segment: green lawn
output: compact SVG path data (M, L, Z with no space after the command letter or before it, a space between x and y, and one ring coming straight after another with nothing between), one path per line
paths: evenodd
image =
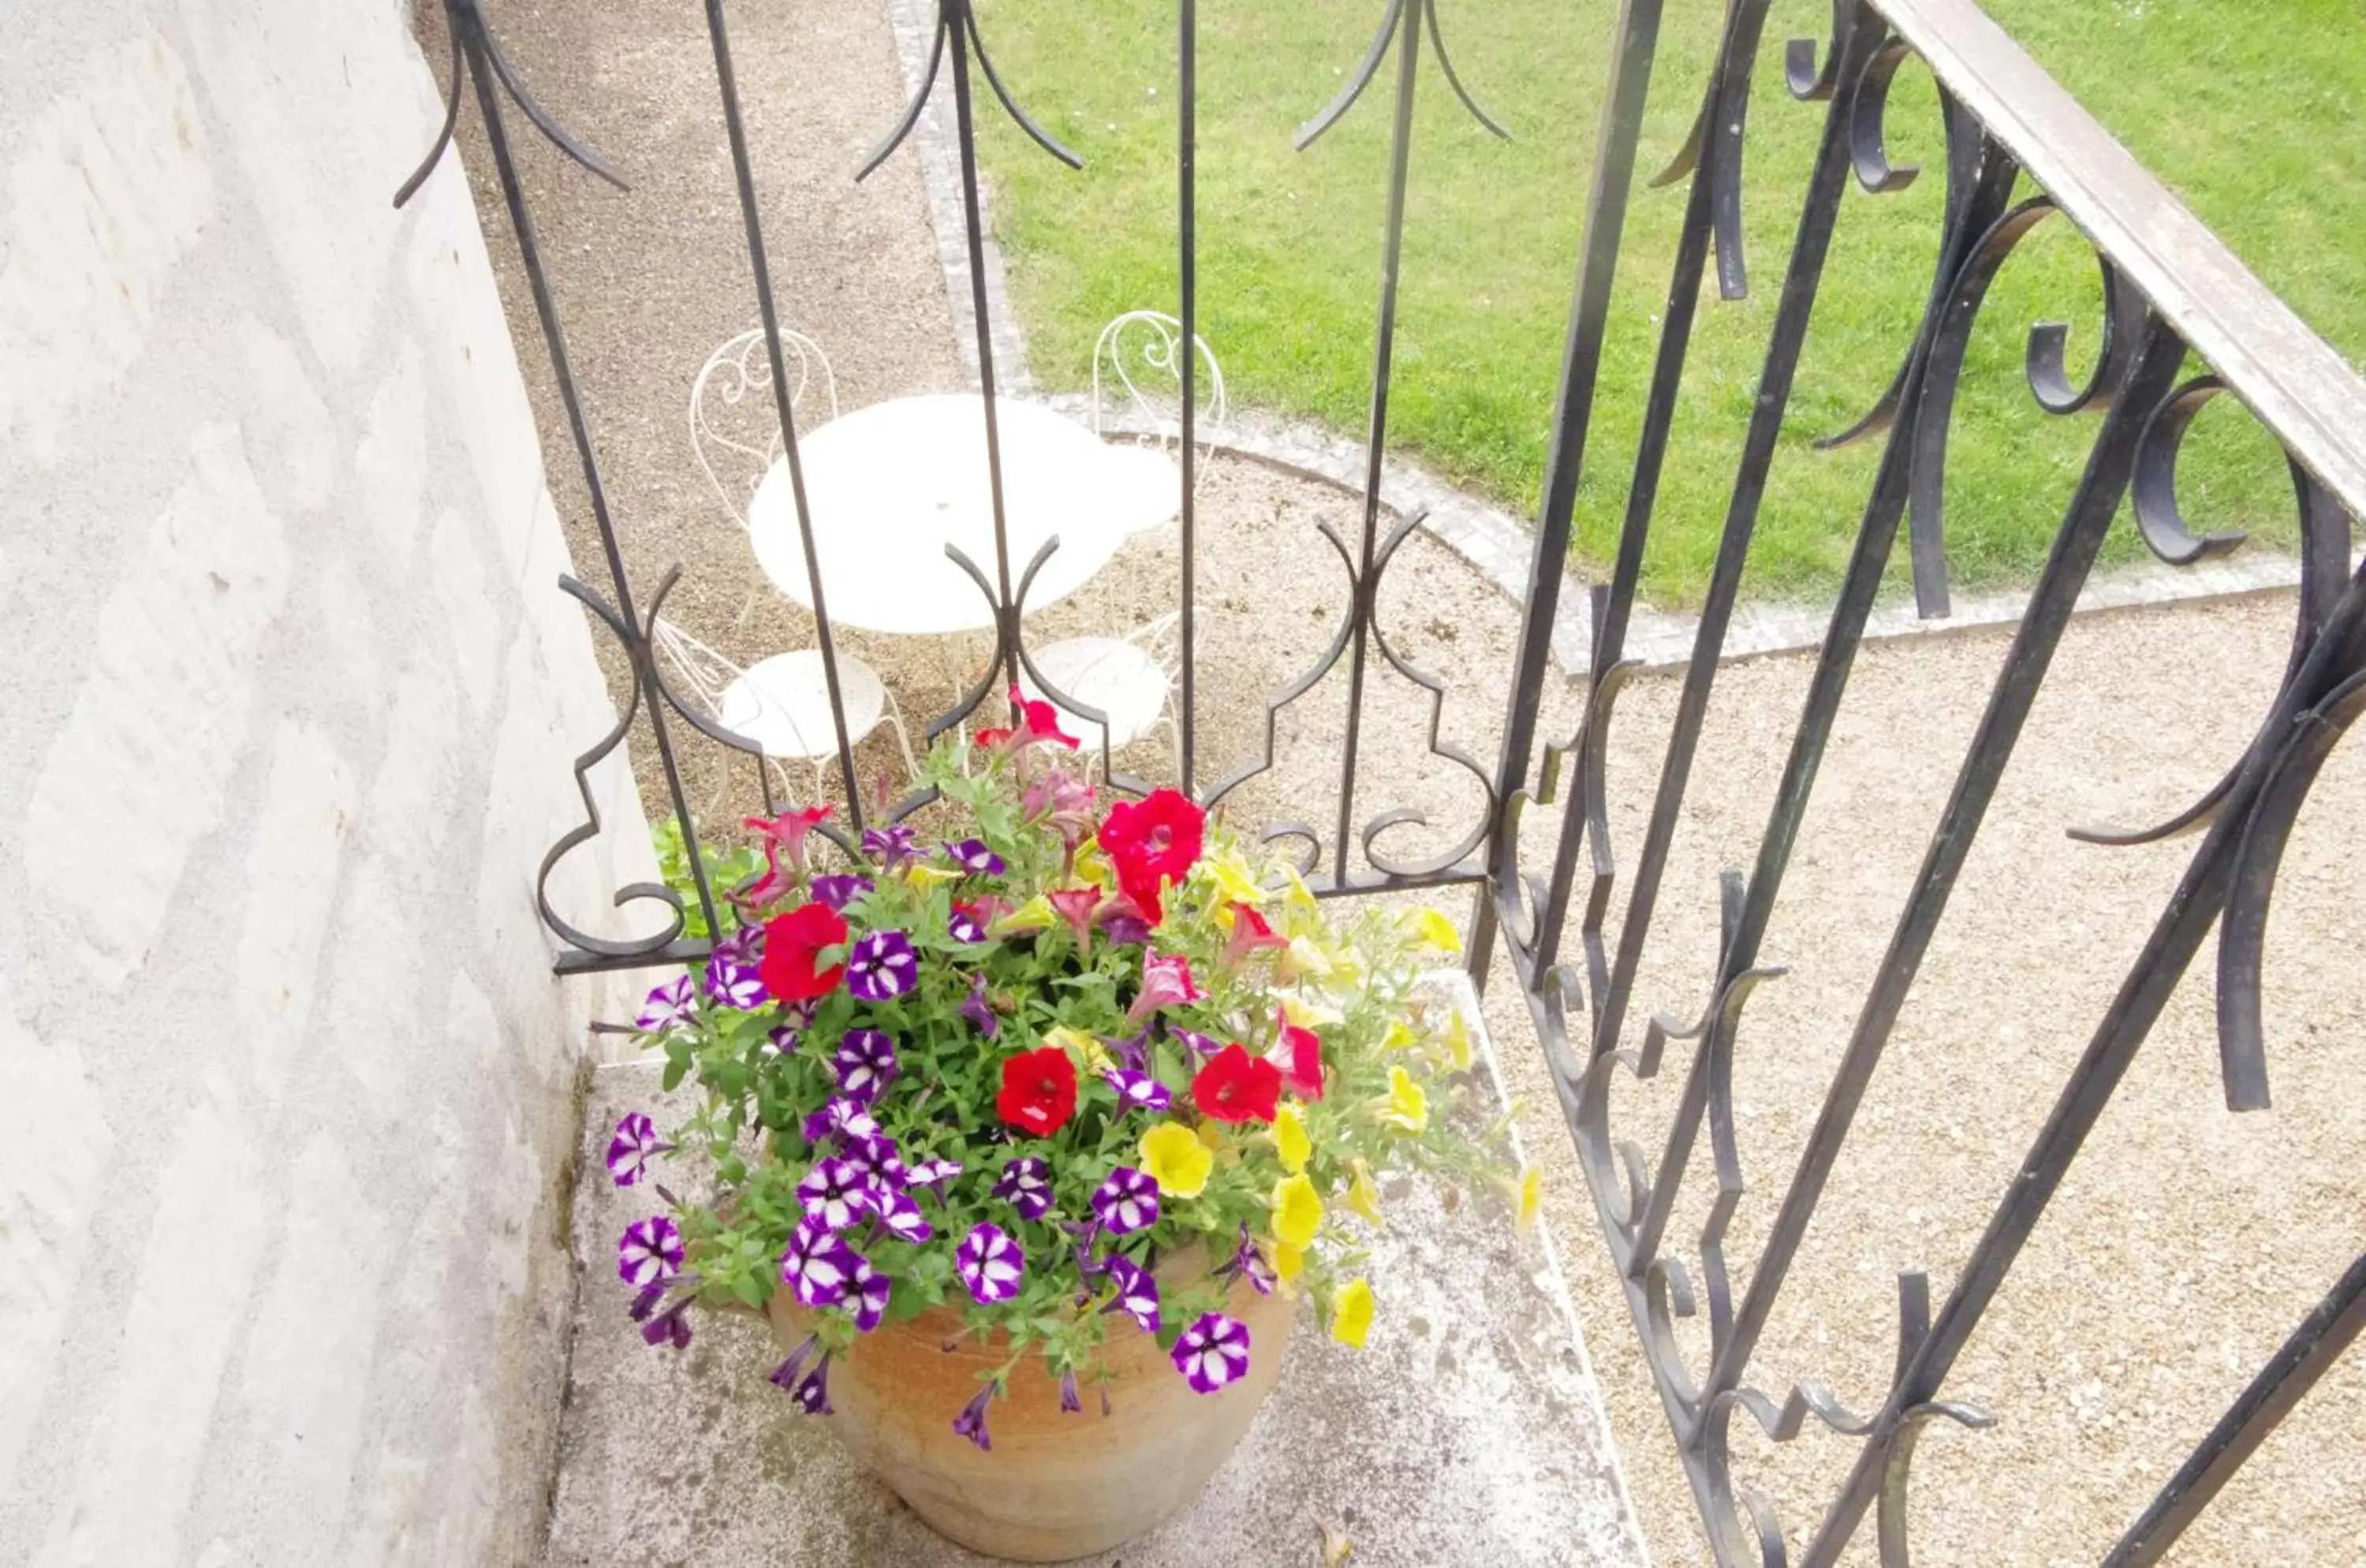
M1413 156L1391 431L1392 447L1533 515L1603 87L1613 0L1445 0L1441 17L1460 77L1516 139L1499 143L1464 116L1425 48ZM2366 342L2366 56L2357 0L1991 0L1989 9L2311 322L2355 361ZM1363 430L1376 308L1392 62L1341 125L1304 154L1290 150L1290 131L1335 92L1381 14L1379 0L1204 1L1200 49L1200 321L1239 402ZM1036 152L980 93L999 226L1039 380L1082 386L1098 326L1129 308L1173 308L1175 284L1173 0L984 0L981 23L999 71L1022 103L1087 160L1076 175ZM1836 581L1868 487L1879 443L1819 454L1809 439L1850 423L1888 381L1928 288L1942 192L1935 92L1911 64L1892 94L1890 155L1930 171L1903 193L1847 197L1752 549L1751 592L1809 593ZM1796 104L1782 88L1781 42L1828 27L1826 0L1776 0L1756 75L1743 187L1751 297L1702 303L1648 559L1645 593L1663 604L1696 600L1712 557L1824 106ZM2074 374L2094 345L2101 291L2085 245L2059 219L2023 242L1982 313L1959 401L1948 473L1948 548L1959 589L2027 579L2041 560L2094 430L2093 417L2054 418L2030 400L2019 367L2030 322L2068 320ZM1606 562L1613 547L1684 199L1682 187L1635 194L1576 526L1583 562ZM2185 506L2199 524L2248 525L2264 544L2290 544L2290 492L2276 449L2239 409L2222 402L2197 422L2185 467ZM1644 173L1664 164L1692 120L1722 12L1707 0L1670 0L1643 138ZM2106 558L2129 559L2143 548L2121 527Z

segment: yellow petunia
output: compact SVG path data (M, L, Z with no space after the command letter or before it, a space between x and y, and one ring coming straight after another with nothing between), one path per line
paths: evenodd
M1390 1088L1385 1116L1389 1122L1405 1130L1416 1133L1426 1130L1429 1115L1425 1093L1418 1083L1400 1066L1391 1068Z
M1468 1070L1472 1062L1472 1044L1466 1022L1460 1010L1457 1009L1450 1012L1445 1040L1452 1063L1457 1071Z
M957 881L966 873L916 860L907 863L904 875L913 886L927 887Z
M1279 1157L1287 1172L1295 1175L1302 1171L1312 1152L1312 1145L1301 1114L1295 1106L1286 1104L1278 1108L1272 1130Z
M1384 1047L1393 1050L1412 1049L1420 1043L1420 1038L1403 1020L1397 1020L1391 1023L1382 1042Z
M1255 906L1263 902L1268 894L1255 880L1245 863L1236 852L1228 851L1207 858L1201 862L1209 879L1225 904L1239 903Z
M1299 995L1290 995L1281 998L1280 1008L1288 1022L1297 1027L1319 1031L1324 1028L1342 1026L1346 1021L1345 1013L1336 1006L1318 998L1310 999Z
M1284 1286L1293 1285L1303 1271L1304 1262L1303 1250L1278 1238L1272 1238L1268 1250L1278 1278Z
M1279 967L1279 976L1286 983L1304 979L1325 981L1334 976L1335 966L1330 954L1308 937L1301 935L1290 939Z
M1295 909L1310 912L1316 908L1317 900L1294 866L1285 864L1283 868L1285 901Z
M1139 1142L1140 1168L1156 1181L1163 1197L1189 1198L1201 1194L1213 1166L1213 1154L1187 1125L1168 1121L1146 1131Z
M1057 918L1047 899L1040 894L1017 908L1003 914L993 921L990 930L994 935L1036 931L1048 928Z
M1367 1281L1360 1278L1349 1282L1335 1292L1333 1299L1331 1334L1335 1340L1357 1349L1364 1348L1372 1319L1375 1305L1373 1294Z
M1533 1225L1539 1216L1541 1201L1540 1168L1527 1166L1521 1173L1518 1185L1517 1204L1517 1222L1524 1226Z
M1324 1215L1323 1204L1310 1179L1303 1173L1288 1177L1275 1186L1271 1198L1274 1229L1278 1239L1301 1250L1313 1243Z
M1350 1183L1343 1201L1348 1210L1377 1225L1384 1223L1379 1208L1379 1191L1371 1178L1369 1167L1359 1159L1354 1163Z
M1093 1036L1069 1026L1061 1025L1043 1032L1042 1043L1061 1049L1087 1068L1098 1070L1113 1066L1113 1059L1105 1046Z
M1116 885L1113 872L1097 841L1088 841L1078 850L1074 862L1075 874L1082 880L1107 890L1113 890Z
M1413 933L1422 943L1444 954L1459 954L1463 952L1463 943L1459 931L1448 918L1436 909L1425 908L1412 917L1410 923Z

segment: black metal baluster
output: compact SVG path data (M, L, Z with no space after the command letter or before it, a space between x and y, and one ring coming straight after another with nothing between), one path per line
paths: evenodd
M1643 111L1653 67L1662 10L1662 0L1624 0L1620 9L1563 355L1550 441L1495 783L1495 801L1508 804L1527 780L1572 528L1574 505L1591 421ZM1468 956L1473 982L1483 985L1493 951L1498 901L1518 898L1516 818L1500 808L1488 852L1489 878L1476 901ZM1588 674L1590 690L1600 682L1599 661Z
M2366 1327L2366 1255L2362 1253L2271 1358L2104 1561L2103 1568L2148 1568L2165 1556L2226 1483Z
M756 190L724 14L724 0L706 0L706 10L721 98L770 367L784 459L797 520L827 694L835 732L840 773L850 820L857 833L863 828L864 807L844 709L833 633L827 608L824 583L812 527L794 413ZM764 773L762 759L757 760L760 775Z
M1950 896L2126 485L2145 414L2172 383L2185 352L2182 344L2157 322L2148 330L2130 382L2135 405L2119 404L2101 430L2044 573L2016 634L1849 1045L1768 1238L1737 1317L1733 1337L1718 1357L1707 1385L1712 1392L1735 1385L1749 1360ZM1757 879L1735 943L1753 950L1770 919L1774 896L1872 596L1867 585L1858 605L1844 604L1816 680L1761 853ZM1876 581L1895 537L1902 468L1887 458L1912 441L1919 412L1893 427L1883 474L1891 504L1887 516L1867 524L1853 570ZM1918 395L1928 366L1917 366L1912 377ZM1969 333L1967 320L1951 336L1958 343Z
M1335 886L1346 886L1360 734L1360 723L1381 484L1416 71L1422 30L1418 10L1427 0L1412 0L1416 9L1397 39L1400 55L1391 148L1390 178L1384 235L1381 289L1368 428L1367 471L1359 554L1354 580L1347 711L1344 740L1333 877Z
M1624 637L1639 585L1642 558L1671 434L1715 220L1720 161L1734 151L1725 138L1708 141L1695 168L1665 306L1660 341L1609 588L1594 625L1585 723L1591 725L1601 686L1623 656ZM1586 780L1582 774L1568 801L1535 942L1534 968L1541 974L1556 963L1588 819L1597 803L1587 798ZM1718 65L1704 91L1704 118L1736 91L1744 91L1768 0L1745 0L1729 10ZM1583 728L1575 745L1582 754L1588 738ZM1729 84L1737 72L1743 84L1737 89Z
M656 697L655 662L645 628L637 615L595 451L533 223L510 147L495 86L496 80L514 94L522 92L488 35L477 0L446 0L447 19L468 65L561 402L567 415L610 576L625 644L642 688L652 694L647 705L653 739L685 846L701 912L711 935L722 931L699 847L699 840L660 700ZM588 166L621 186L616 176L577 147L522 95L521 106L543 130Z
M1846 116L1837 96L1827 115L1744 443L1734 489L1677 709L1606 991L1596 998L1593 1052L1598 1055L1616 1047L1636 976L1738 592L1754 526L1849 169ZM1850 81L1869 51L1878 26L1868 26L1861 10L1852 20L1841 77Z
M980 382L995 546L996 588L1002 613L997 618L997 657L1008 682L1016 685L1019 671L1017 639L1009 611L1012 600L1008 540L1000 459L996 378L985 271L984 237L968 63L968 40L973 25L968 0L941 0L951 51L965 237Z
M2216 820L2195 854L1914 1359L1891 1392L1844 1488L1805 1558L1806 1568L1831 1568L1880 1488L1882 1456L1908 1408L1933 1398L2226 900L2244 828L2269 774L2278 744L2302 713L2348 675L2366 666L2366 573L2355 578L2298 675L2281 694ZM1965 809L1983 804L2004 761L1988 748L1994 727L2016 729L2044 670L2017 673L2011 655L1981 727L1828 1100L1774 1224L1731 1343L1712 1380L1744 1361L1770 1308L1773 1291L1837 1156L1839 1144L1936 923L1939 904L1968 850ZM2043 622L2066 616L2081 579L2125 487L2143 419L2169 389L2183 350L2151 340L2103 427L2013 655L2032 639L2059 637Z
M1179 641L1179 742L1180 788L1187 797L1196 798L1196 542L1195 495L1197 478L1196 432L1197 344L1196 264L1196 0L1179 0L1177 26L1178 77L1177 190L1179 285L1178 317L1181 335Z

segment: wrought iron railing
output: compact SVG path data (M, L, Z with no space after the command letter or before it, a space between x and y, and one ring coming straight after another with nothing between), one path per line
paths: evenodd
M1518 977L1681 1459L1720 1563L1786 1560L1783 1523L1733 1472L1731 1426L1738 1411L1788 1442L1809 1418L1855 1442L1857 1456L1801 1560L1827 1568L1873 1512L1884 1564L1904 1564L1906 1492L1917 1432L1933 1420L1985 1426L1989 1417L1944 1396L1951 1370L2212 926L2221 922L2216 1022L2228 1106L2269 1100L2259 989L2266 913L2285 840L2322 761L2366 706L2366 575L2352 573L2351 518L2366 513L2366 386L1969 0L1834 0L1831 35L1786 50L1786 86L1824 120L1642 842L1613 918L1621 870L1608 840L1607 738L1697 302L1712 249L1722 293L1744 288L1739 214L1743 126L1768 0L1731 0L1702 107L1684 151L1652 184L1686 183L1687 196L1621 529L1608 581L1593 589L1581 718L1566 744L1538 744L1551 635L1605 345L1662 0L1625 0L1608 44L1609 74L1500 750L1493 769L1438 738L1443 683L1400 656L1378 615L1380 582L1418 518L1383 530L1382 465L1420 52L1425 37L1460 104L1489 130L1503 133L1456 74L1434 0L1389 0L1369 51L1334 100L1300 130L1302 148L1350 111L1396 50L1383 251L1360 527L1352 540L1326 529L1351 593L1318 659L1268 698L1263 756L1206 783L1197 745L1195 355L1182 353L1178 784L1210 806L1271 767L1276 714L1345 664L1350 702L1328 840L1296 821L1268 835L1297 841L1308 880L1324 896L1477 885L1470 970L1482 984L1499 953ZM2205 401L2230 392L2283 446L2300 520L2296 627L2276 696L2240 761L2192 807L2149 828L2085 835L2105 844L2199 835L2182 876L1974 1249L1935 1306L1920 1273L1901 1278L1895 1372L1878 1408L1862 1416L1811 1383L1776 1399L1752 1383L1763 1333L2107 530L2124 497L2154 553L2175 563L2230 547L2227 534L2195 536L2179 514L2176 468L2188 422ZM1741 1016L1754 986L1774 973L1760 952L1878 589L1904 525L1918 602L1944 613L1942 477L1964 351L1991 279L2016 243L2049 218L2066 219L2092 246L2105 280L2101 345L2082 386L2066 372L2063 328L2031 334L2026 378L2050 414L2099 415L2085 465L1810 1134L1738 1300L1723 1247L1741 1190L1731 1071ZM1940 87L1946 184L1937 263L1924 313L1890 385L1860 421L1820 444L1884 444L1771 812L1748 875L1729 873L1715 983L1698 1024L1649 1023L1630 1045L1629 1010L1842 193L1899 189L1882 119L1894 73L1919 57ZM646 723L683 843L700 841L676 754L675 721L750 759L767 807L777 806L759 744L684 701L652 649L670 572L644 603L629 582L506 122L506 100L594 173L623 182L527 94L473 0L448 0L452 96L443 133L400 203L437 164L470 81L587 488L610 584L562 582L616 641L627 669L617 725L576 762L579 779ZM1020 670L1074 712L1101 717L1036 671L1022 630L1026 597L1055 539L1028 562L1012 558L1004 525L972 69L1033 141L1069 163L994 68L969 0L941 0L924 85L862 166L867 175L909 135L932 94L950 79L994 517L995 558L959 559L993 610L993 652L930 735L962 723ZM2366 1323L2366 1257L2337 1281L2106 1560L2156 1562ZM1404 807L1357 818L1365 686L1375 655L1429 694L1431 751L1480 781L1483 804L1468 829L1418 861L1378 842ZM799 463L797 432L723 0L704 0L837 740L846 824L827 830L857 854L865 807ZM619 904L649 904L662 927L634 940L598 936L569 922L544 897L562 974L691 963L709 944L690 930L680 894L645 884L617 891ZM1195 0L1177 0L1180 339L1192 342L1196 286ZM1684 1045L1683 1089L1657 1163L1612 1125L1611 1087L1620 1074L1651 1078ZM1712 1187L1696 1280L1671 1232L1705 1132ZM1707 1304L1707 1369L1688 1369L1673 1331ZM1548 857L1523 857L1523 814L1560 807ZM586 787L586 819L551 848L542 872L603 829ZM721 929L717 891L688 856L704 930ZM873 814L900 818L928 804L919 794Z

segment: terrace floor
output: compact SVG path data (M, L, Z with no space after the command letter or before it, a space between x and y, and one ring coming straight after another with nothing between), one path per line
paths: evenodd
M2269 936L2265 993L2275 1111L2238 1119L2222 1110L2205 949L1948 1388L2001 1417L1988 1433L1932 1432L1916 1465L1917 1562L2048 1565L2095 1560L2366 1237L2366 748L2352 744L2327 768L2288 852ZM2239 751L2266 707L2291 626L2289 593L2080 617L2071 628L1774 1318L1754 1382L1821 1379L1863 1409L1887 1378L1898 1269L1924 1267L1944 1293L2184 863L2191 840L2108 850L2066 840L2065 825L2158 819L2197 795ZM772 595L740 612L755 580L747 547L696 480L677 413L706 350L755 318L704 35L696 13L589 1L495 17L537 96L637 176L632 197L598 190L536 150L528 174L633 570L686 566L678 613L741 660L811 644L811 626ZM2007 643L1990 632L1867 647L1852 683L1764 954L1792 970L1752 1000L1739 1038L1736 1109L1749 1182L1729 1250L1755 1257ZM553 1563L924 1561L876 1489L835 1476L828 1444L777 1408L760 1336L711 1332L680 1366L651 1359L613 1311L603 1263L589 1274ZM739 20L735 39L786 317L831 352L845 407L961 383L924 194L908 154L856 188L848 174L901 98L884 0L834 0ZM1313 524L1354 525L1352 498L1245 463L1217 462L1202 496L1202 780L1258 751L1265 694L1302 667L1339 615L1346 591ZM1708 1560L1515 984L1499 971L1485 1003L1530 1154L1547 1168L1548 1216L1652 1559L1666 1565ZM1634 1009L1696 1015L1712 956L1718 870L1750 863L1812 660L1784 654L1721 671ZM2236 1564L2366 1561L2366 1472L2326 1458L2366 1451L2366 1359L2337 1370L2230 1489L2177 1561ZM1446 736L1492 757L1516 611L1455 555L1416 534L1381 585L1380 617L1409 658L1447 679ZM1334 1358L1307 1337L1238 1474L1220 1485L1191 1555L1247 1562L1315 1562L1313 1514L1268 1478ZM1425 695L1391 677L1371 693L1357 820L1403 801L1439 825L1403 829L1405 852L1451 839L1477 805L1470 783L1424 747ZM1331 819L1345 694L1337 675L1281 713L1274 768L1234 799L1239 817ZM1675 703L1676 682L1647 675L1623 696L1611 739L1612 839L1630 867ZM1029 626L1031 640L1137 625L1172 594L1173 537L1141 537L1087 590ZM1854 1446L1812 1430L1785 1448L1740 1439L1741 1469L1774 1496L1797 1544ZM941 706L963 671L958 647L849 637L914 712ZM570 450L529 345L553 485L581 562L595 560ZM1533 1500L1534 1548L1577 1547L1571 1520L1600 1517L1605 1474L1579 1462L1558 1501ZM1621 1129L1655 1155L1681 1072L1619 1096ZM1390 1561L1379 1514L1340 1503L1361 1562ZM1371 1398L1413 1345L1398 1341L1336 1397ZM1513 1405L1553 1389L1559 1354L1538 1354ZM1556 812L1531 810L1524 852L1542 864ZM1550 683L1543 733L1573 728L1568 693ZM1707 1201L1697 1179L1671 1234L1690 1235ZM513 321L533 321L514 276L503 278ZM583 1235L614 1231L598 1209L579 1215ZM1423 1562L1506 1561L1448 1549ZM496 261L511 254L490 209Z

